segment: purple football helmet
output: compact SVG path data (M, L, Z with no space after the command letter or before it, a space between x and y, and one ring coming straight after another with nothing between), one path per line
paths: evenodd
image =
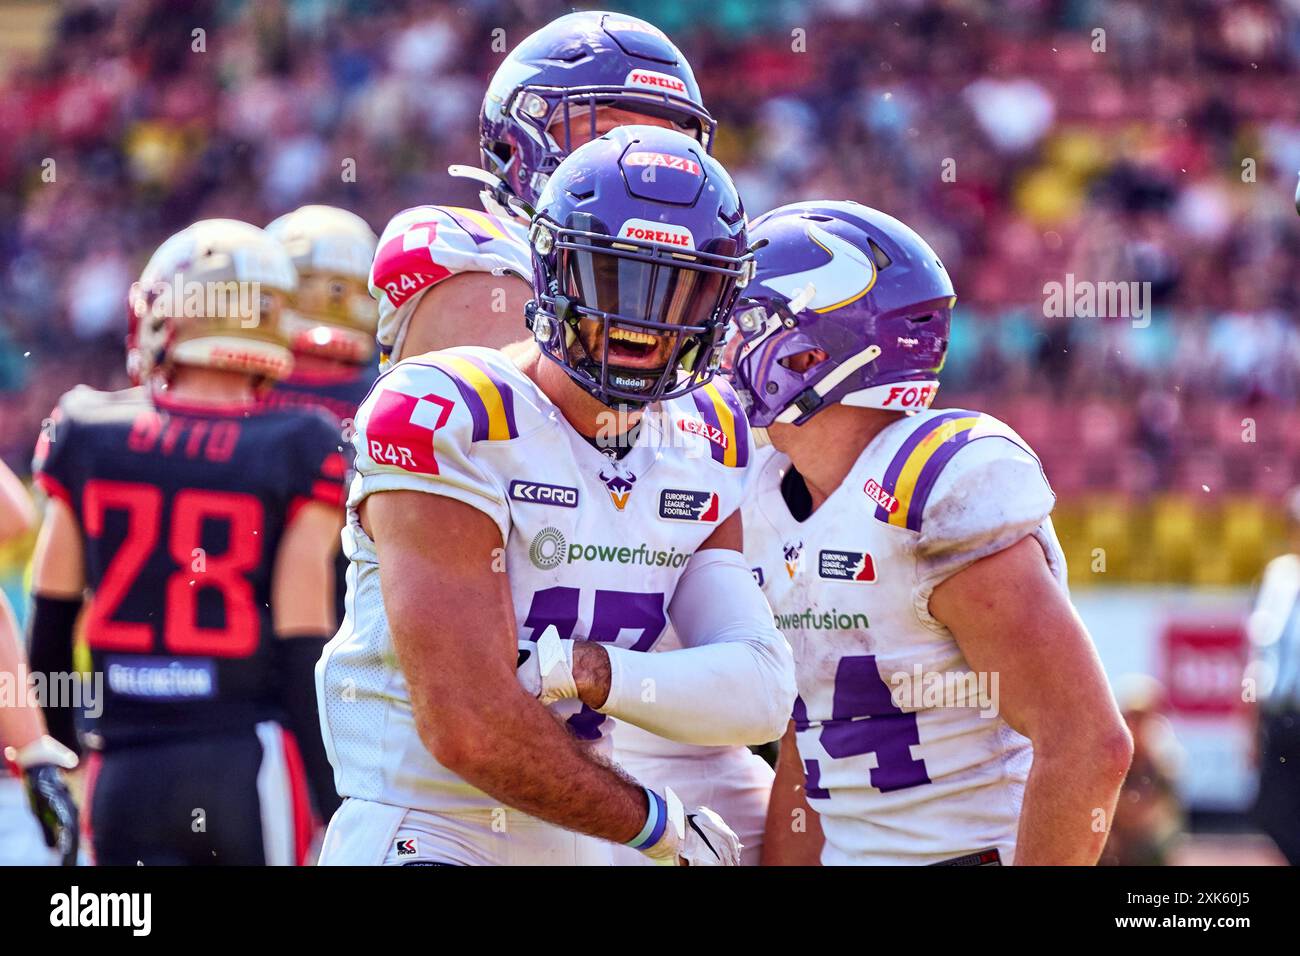
M732 310L733 333L742 336L730 373L755 427L767 427L775 422L801 424L825 406L838 404L903 411L925 409L933 400L946 353L955 294L948 273L930 246L912 228L879 211L852 201L810 201L783 206L756 219L749 228L758 272ZM801 372L790 367L789 358L812 349L823 350L829 358Z
M590 11L561 16L525 39L506 57L490 83L482 107L480 125L481 165L500 180L508 192L534 207L549 175L572 150L572 132L584 123L588 141L595 138L597 106L611 106L636 113L666 118L695 137L706 153L710 148L716 123L705 109L691 68L679 50L654 25L625 14ZM550 126L561 119L558 136L551 135Z
M739 290L753 274L753 258L747 248L744 209L730 177L696 140L675 131L642 125L617 128L575 150L553 173L540 199L529 234L534 272L534 299L527 307L527 322L543 353L604 404L634 407L685 394L709 381L717 369L727 316Z

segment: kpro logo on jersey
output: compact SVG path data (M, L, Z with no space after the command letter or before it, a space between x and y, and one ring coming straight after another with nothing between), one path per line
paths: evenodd
M579 495L578 488L515 479L509 485L509 497L517 501L573 508L577 506Z
M417 839L413 837L411 838L399 838L394 841L394 849L397 857L408 857L418 855L418 846Z
M874 479L869 479L864 486L864 491L871 500L890 514L896 513L900 505L897 498L889 493Z
M852 581L864 583L874 583L877 579L873 557L869 553L832 550L823 550L819 552L818 571L819 577L830 580Z
M693 234L687 227L633 218L624 222L619 231L620 237L684 248L695 249Z
M685 96L689 95L686 85L681 79L660 72L642 69L633 69L625 79L624 86L648 88Z
M673 521L715 523L719 520L719 497L716 492L670 489L665 489L660 492L659 505L659 516L663 519Z
M412 472L438 475L439 471L433 448L434 432L446 424L454 405L453 401L431 393L422 398L391 390L382 390L376 399L365 426L365 450L377 464L394 466Z

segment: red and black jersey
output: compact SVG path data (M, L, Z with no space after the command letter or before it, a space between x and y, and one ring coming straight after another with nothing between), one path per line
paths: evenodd
M263 399L269 407L315 407L325 410L340 422L340 433L346 443L350 442L357 410L378 376L378 369L372 366L352 365L322 362L309 368L300 359L291 378L276 383ZM335 584L336 620L341 624L345 615L346 577L349 562L340 548L335 558ZM353 450L350 443L344 446L349 481L352 473Z
M84 625L95 672L103 675L103 712L94 727L107 747L162 737L245 727L274 715L277 708L271 605L273 572L282 535L300 506L314 500L342 508L345 467L337 423L312 409L273 410L251 405L227 408L185 405L140 388L104 393L83 386L64 394L37 446L33 472L46 493L67 503L77 517L83 535L86 579L92 594Z

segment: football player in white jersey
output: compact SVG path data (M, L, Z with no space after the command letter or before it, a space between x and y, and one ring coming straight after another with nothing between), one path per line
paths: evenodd
M779 453L764 462L744 505L745 549L795 653L799 694L781 750L767 824L765 864L1092 864L1098 859L1132 747L1089 636L1068 600L1065 563L1049 518L1055 499L1035 454L1014 431L990 416L966 410L930 410L946 350L954 291L940 260L922 238L898 220L857 203L826 201L783 206L752 223L758 271L733 313L741 339L732 378L756 428L764 428Z
M631 123L686 130L707 148L714 134L714 122L704 108L690 65L669 39L649 23L620 13L578 12L562 16L519 43L498 68L485 97L480 122L482 170L451 169L484 181L483 211L443 206L420 206L400 212L387 226L371 271L371 290L380 303L379 339L388 361L458 345L501 347L515 355L522 330L517 317L531 294L531 269L523 210L534 205L552 169L574 148L620 125ZM637 779L660 789L671 786L686 802L711 806L727 820L744 843L743 863L756 864L759 857L773 770L745 746L700 747L667 740L624 722L615 735L616 761ZM617 848L614 861L620 864L653 863L637 851ZM680 647L670 626L656 651Z
M728 176L693 137L652 126L618 128L580 147L550 175L530 232L535 297L526 313L535 344L515 358L484 348L455 348L403 360L382 375L358 414L357 458L344 545L351 559L347 620L317 669L326 740L344 802L327 831L321 862L375 864L609 863L611 843L629 845L657 859L703 864L737 864L741 844L718 816L632 782L608 762L609 732L617 718L686 742L715 745L775 739L795 698L791 654L742 556L738 508L751 446L743 413L730 387L714 377L725 315L751 270L742 205ZM670 619L684 648L648 655ZM597 441L611 427L622 440Z

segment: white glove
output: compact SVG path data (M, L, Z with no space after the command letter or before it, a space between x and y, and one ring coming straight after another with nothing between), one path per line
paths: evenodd
M655 844L643 850L652 859L689 866L740 866L742 845L739 839L718 814L706 807L696 807L687 812L671 788L665 788L668 820L663 837Z
M578 690L572 674L574 642L570 640L560 640L557 628L550 624L535 641L518 641L517 676L525 691L536 698L545 706L560 700L578 698Z
M685 815L686 836L678 853L679 858L686 866L739 866L743 847L738 837L717 813L706 807L697 807Z

